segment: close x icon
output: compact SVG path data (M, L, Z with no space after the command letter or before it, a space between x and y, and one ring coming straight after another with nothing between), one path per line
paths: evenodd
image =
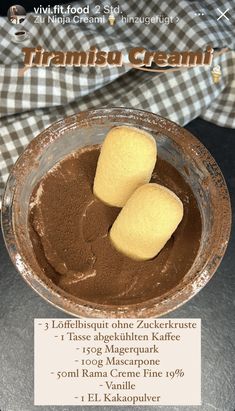
M229 22L229 11L230 9L228 8L224 11L223 11L219 8L215 9L217 10L217 14L219 14L219 16L217 19L218 22L221 18L228 20Z

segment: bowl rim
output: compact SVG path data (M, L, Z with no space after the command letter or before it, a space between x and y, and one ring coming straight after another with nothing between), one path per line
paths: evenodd
M176 309L188 301L206 285L217 269L226 251L231 229L231 207L229 194L224 177L217 163L205 146L193 135L187 130L168 119L148 111L124 107L101 107L80 112L56 121L37 135L26 147L12 168L6 184L3 196L1 218L2 231L6 247L14 265L27 283L42 297L54 306L71 315L79 317L108 318L140 318L162 316ZM93 120L97 121L110 120L120 122L123 118L124 122L136 117L137 114L146 128L155 127L154 131L162 133L169 137L178 145L178 138L180 138L180 147L188 153L193 152L195 161L201 164L203 160L211 177L211 186L210 191L213 203L220 206L214 208L214 218L212 226L210 252L208 252L191 282L184 284L184 280L173 288L161 296L152 298L141 303L129 304L120 306L94 303L78 298L71 299L70 295L58 287L49 287L40 277L35 274L24 257L20 253L13 224L13 212L14 194L17 183L16 177L19 173L21 165L27 158L28 153L34 148L39 152L44 150L46 146L50 144L51 139L56 140L65 132L75 128L79 123ZM192 270L192 266L188 273Z

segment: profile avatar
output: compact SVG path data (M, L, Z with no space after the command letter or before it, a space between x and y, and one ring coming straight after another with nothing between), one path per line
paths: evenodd
M9 21L13 24L19 24L23 23L26 18L26 12L24 8L20 5L12 5L8 10L7 16Z

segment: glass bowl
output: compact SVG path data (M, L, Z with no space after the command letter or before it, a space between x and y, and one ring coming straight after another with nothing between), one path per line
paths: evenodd
M28 284L40 295L50 303L68 313L78 317L117 318L157 317L172 311L190 299L204 287L216 270L224 254L229 238L231 223L231 212L229 195L223 176L217 164L205 147L193 136L186 130L166 119L151 113L139 110L124 108L101 108L80 113L56 122L37 136L28 146L24 152L19 158L12 170L5 188L2 209L2 228L7 248L14 265ZM41 269L34 254L29 234L28 210L30 197L33 189L37 183L52 166L66 155L78 148L88 145L101 143L110 128L123 124L141 128L151 133L157 140L159 156L173 165L180 173L190 186L196 198L201 215L202 225L202 231L199 251L190 268L179 284L161 296L138 303L118 306L98 304L73 297L55 285L45 280L37 274Z

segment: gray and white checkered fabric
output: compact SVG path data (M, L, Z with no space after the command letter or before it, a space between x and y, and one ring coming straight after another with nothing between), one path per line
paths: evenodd
M199 116L218 125L235 128L235 51L234 19L227 20L222 18L217 21L218 16L217 7L223 10L234 8L231 1L207 1L201 2L197 1L173 0L162 2L139 0L137 4L134 0L129 0L122 7L123 16L150 16L163 15L177 18L178 22L167 24L124 23L117 17L115 26L92 24L81 24L35 23L35 14L28 14L23 26L32 35L26 43L13 43L11 38L15 28L6 18L0 17L0 188L0 195L12 166L27 144L43 129L61 118L89 108L105 106L118 106L133 107L151 111L166 117L182 125ZM220 64L222 71L222 77L220 83L214 84L211 75L211 67L195 67L174 72L152 73L132 69L128 66L96 68L90 67L73 68L43 67L34 67L27 70L23 75L18 75L23 61L22 47L35 47L39 45L46 50L88 50L94 45L103 50L122 50L125 54L131 47L140 46L150 50L172 51L179 50L203 50L208 44L219 49L227 47L229 51L214 58L213 65ZM204 6L204 18L194 14ZM80 1L79 6L90 4L91 11L94 2Z

